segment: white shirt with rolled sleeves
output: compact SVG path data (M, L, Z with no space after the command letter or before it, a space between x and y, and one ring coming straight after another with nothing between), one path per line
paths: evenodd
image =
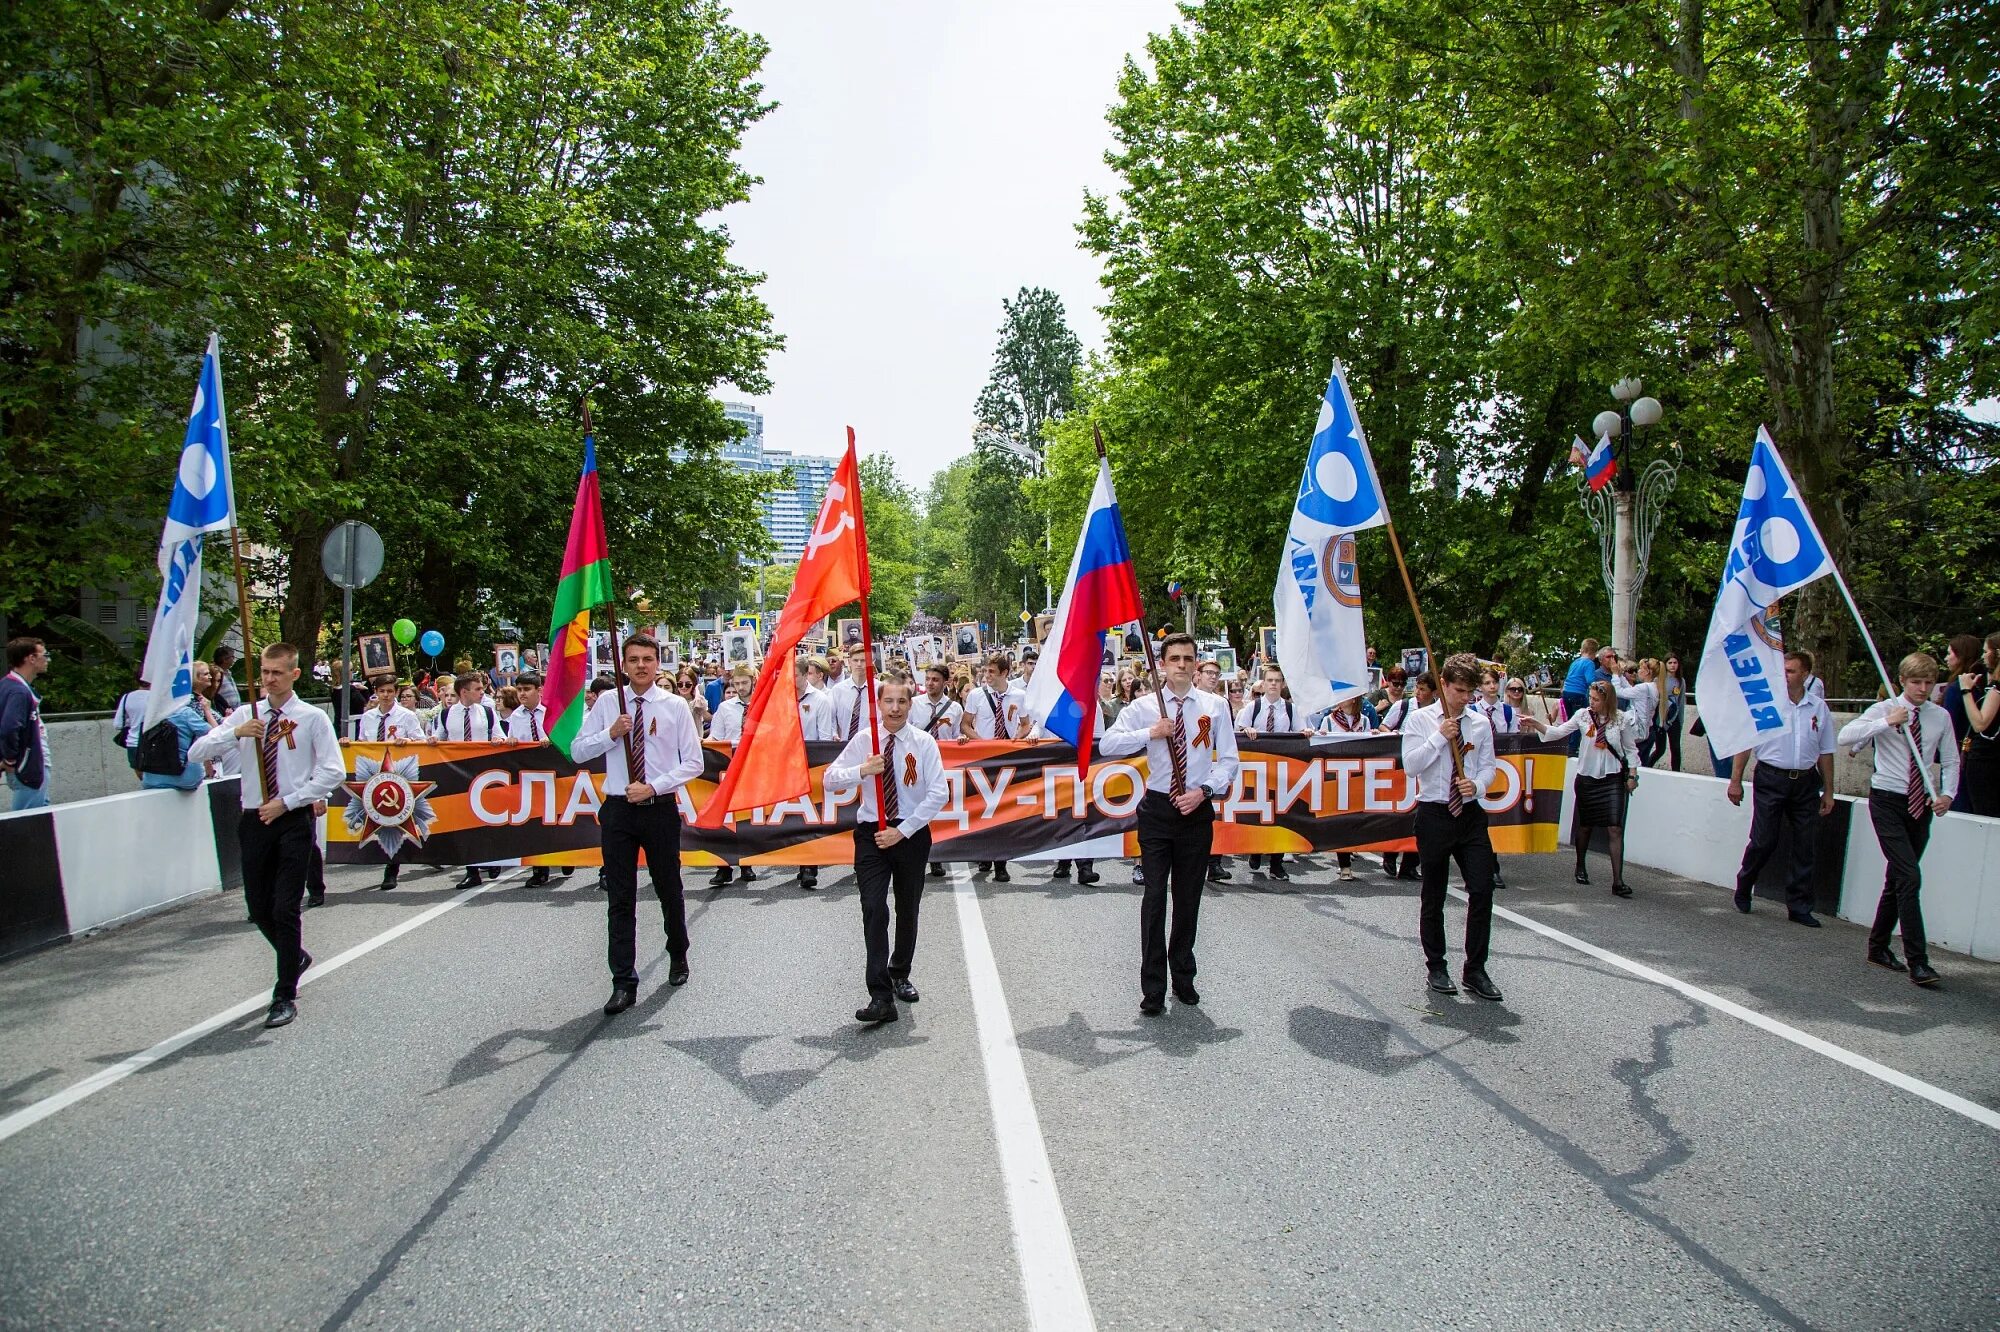
M798 703L803 741L831 740L840 738L834 730L827 692L816 688L808 687L804 694L799 696Z
M827 691L829 724L832 731L824 738L833 739L848 739L854 733L867 734L872 713L872 700L865 696L865 688L851 679L845 678L833 684ZM860 704L857 717L857 699Z
M1260 696L1248 701L1236 716L1235 723L1238 730L1247 730L1270 735L1288 735L1300 733L1302 729L1295 706L1291 701L1283 698L1276 699Z
M1409 718L1417 709L1413 695L1406 694L1403 698L1387 704L1380 710L1380 729L1391 731L1401 731Z
M908 723L895 734L894 772L884 770L882 781L896 780L899 819L895 827L907 838L926 828L944 806L949 789L939 749L933 738ZM873 779L860 776L859 767L872 751L871 737L865 729L849 739L837 759L823 771L823 789L837 796L860 785L861 801L857 816L862 825L880 821ZM881 733L886 752L889 732ZM913 773L907 759L913 756L916 760Z
M372 707L350 718L350 740L372 743L405 743L427 739L427 732L420 718L413 711L397 704L386 714Z
M967 739L1014 739L1026 706L1026 694L1013 684L1003 692L982 684L968 689L963 710L963 728ZM1000 719L997 734L995 727L996 716Z
M709 728L709 739L733 743L740 741L746 705L732 694L723 700L714 713Z
M1577 775L1595 779L1619 774L1621 757L1626 768L1638 767L1636 742L1631 733L1641 725L1620 712L1609 725L1602 727L1603 746L1598 745L1600 721L1589 709L1583 709L1560 723L1548 725L1542 733L1541 740L1548 741L1562 739L1582 730L1589 740L1579 746Z
M1239 753L1226 698L1191 688L1184 697L1167 690L1165 697L1168 720L1181 708L1187 744L1186 790L1206 789L1215 798L1225 797L1234 786L1239 766ZM1168 739L1154 739L1146 733L1162 717L1159 694L1146 692L1124 707L1113 725L1103 735L1096 748L1109 759L1145 752L1148 760L1147 789L1164 794L1171 793L1172 765ZM1207 744L1200 743L1200 720L1209 719Z
M328 799L344 780L345 772L337 735L331 720L321 709L301 701L295 693L276 713L275 725L291 728L279 739L276 750L279 791L267 795L263 792L260 741L235 735L235 729L255 717L261 721L273 717L268 700L234 709L220 725L196 740L189 749L190 762L209 762L234 752L240 764L242 809L253 812L269 798L281 795L290 810Z
M960 737L963 709L947 695L942 696L941 702L933 706L929 694L919 694L912 704L910 715L910 724L925 731L935 739L956 739ZM930 725L935 718L936 726Z
M518 708L507 719L503 727L507 737L517 743L536 744L548 741L548 730L546 705L539 703L532 708L524 706Z
M1831 714L1824 700L1807 692L1793 709L1791 721L1783 730L1760 741L1753 749L1756 763L1794 771L1816 767L1821 756L1834 754L1837 744Z
M457 703L441 706L432 721L431 736L438 741L483 743L506 739L506 726L491 703L482 700L480 704L466 705Z
M1870 784L1873 789L1907 795L1911 749L1903 727L1891 727L1886 720L1889 709L1898 704L1908 707L1920 730L1921 761L1927 771L1936 763L1939 771L1933 790L1940 795L1956 795L1960 755L1948 712L1937 705L1926 701L1918 711L1901 696L1876 703L1840 730L1836 742L1856 752L1872 743L1874 747L1874 769Z
M1411 710L1402 728L1402 762L1407 777L1418 783L1418 802L1447 804L1453 772L1449 743L1439 728L1442 720L1442 701ZM1463 773L1481 796L1489 789L1497 768L1492 729L1486 718L1469 708L1458 715L1461 741L1466 747L1461 759Z
M1649 681L1629 682L1622 674L1611 678L1612 687L1621 704L1629 704L1632 715L1640 720L1642 727L1649 730L1658 718L1659 700L1659 691L1655 683Z
M648 783L658 796L669 796L703 771L704 763L697 727L686 702L656 684L642 696L625 691L625 712L635 714L637 700L644 698L644 717L640 723ZM571 747L572 758L583 762L604 755L606 762L605 796L622 798L631 781L627 756L628 737L611 738L608 730L619 714L618 690L606 690L588 713Z

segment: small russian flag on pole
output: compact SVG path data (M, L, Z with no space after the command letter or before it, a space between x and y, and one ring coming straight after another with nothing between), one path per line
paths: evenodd
M1601 438L1584 463L1586 484L1593 492L1602 490L1611 483L1617 472L1617 464L1609 435Z

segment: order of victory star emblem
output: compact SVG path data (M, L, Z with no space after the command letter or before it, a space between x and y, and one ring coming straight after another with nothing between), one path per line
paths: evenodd
M428 797L437 783L420 780L420 760L413 754L386 763L357 754L353 778L342 783L351 794L344 813L348 830L360 834L358 844L376 843L392 860L406 843L422 845L436 817Z

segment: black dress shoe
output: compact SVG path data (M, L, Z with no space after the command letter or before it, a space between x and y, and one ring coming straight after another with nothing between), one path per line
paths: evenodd
M314 960L311 954L301 948L300 955L299 975L301 975L314 964Z
M1896 957L1892 950L1886 946L1879 948L1869 948L1866 959L1869 963L1891 971L1900 973L1909 970L1902 961Z
M1269 871L1269 876L1274 879L1282 881L1289 881L1291 876L1286 868L1281 864L1274 864Z
M636 988L627 986L615 986L612 994L602 1010L607 1015L615 1015L632 1007L636 1001Z
M729 884L733 878L733 869L727 865L717 869L711 877L707 886L711 888L720 888Z
M757 876L753 868L748 866L739 866L738 871L738 878L741 883L747 884L757 881Z
M1101 879L1102 875L1090 866L1080 866L1076 873L1076 882L1083 885L1097 884Z
M1056 862L1050 877L1055 880L1069 880L1071 876L1071 861L1064 860Z
M455 885L459 890L478 886L481 882L479 872L475 867L467 870L463 877Z
M1586 868L1578 867L1575 871L1574 876L1574 880L1577 884L1588 886L1591 882Z
M816 891L818 886L816 875L809 877L802 871L796 881L798 888L805 891Z
M1482 969L1467 969L1462 976L1464 987L1477 996L1488 1001L1499 1002L1503 997L1501 992Z
M1442 995L1454 995L1458 993L1458 987L1453 981L1447 967L1441 963L1429 966L1428 971L1428 985L1431 990Z
M315 895L308 895L305 900L303 909L309 909L324 906L326 899L324 894L319 894Z
M1165 1003L1163 998L1142 998L1139 1008L1141 1014L1147 1016L1157 1016L1163 1014L1165 1010Z
M1922 961L1912 958L1908 965L1908 973L1912 982L1917 985L1927 987L1936 985L1941 980L1939 973L1930 966L1927 961Z
M892 1000L876 1000L855 1012L855 1019L863 1024L875 1025L897 1021L899 1016L898 1010Z
M1752 911L1752 896L1751 889L1746 886L1738 886L1734 892L1733 899L1735 907L1739 912L1747 914Z
M1132 882L1134 886L1144 887L1145 883L1143 868L1141 865L1135 863L1132 874Z
M668 985L677 987L683 985L688 981L690 973L688 962L684 957L673 961L670 966L668 977Z
M929 865L927 873L928 877L937 878L941 878L946 877L946 872L943 864L934 862Z
M527 887L546 887L551 881L551 873L547 867L537 867L532 870L526 883Z
M892 979L892 989L896 998L907 1003L916 1003L920 998L917 987L906 977Z
M378 891L387 891L395 889L398 881L396 876L391 874L386 874L378 886Z
M1182 1004L1192 1006L1198 1006L1200 1002L1200 994L1191 983L1179 982L1172 986L1175 999Z
M297 1012L295 1002L288 1000L278 1000L272 1004L263 1025L267 1028L278 1028L289 1024L296 1018Z
M1006 863L1002 862L996 864L992 876L993 881L1002 883L1011 882L1010 872Z
M1421 880L1421 872L1413 858L1406 858L1403 870L1396 876L1399 880L1416 882Z
M1812 928L1821 928L1821 922L1809 911L1794 911L1788 913L1788 919L1793 923Z
M1631 898L1634 894L1633 889L1628 885L1621 882L1612 884L1610 891L1615 895L1625 898Z
M1225 867L1218 863L1211 863L1207 873L1208 880L1212 882L1227 882L1231 880L1231 875Z

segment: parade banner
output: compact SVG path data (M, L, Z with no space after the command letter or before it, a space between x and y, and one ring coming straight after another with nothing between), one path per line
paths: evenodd
M328 803L327 858L336 864L380 864L393 854L403 863L577 866L600 864L598 818L604 776L599 765L571 763L550 745L462 743L386 745L347 742L342 747L348 778ZM932 827L932 859L939 862L1137 856L1136 811L1146 773L1144 757L1093 761L1080 782L1072 747L1059 743L948 740L941 745L951 795ZM1400 767L1400 738L1390 735L1326 743L1302 737L1239 739L1242 767L1230 797L1220 802L1214 836L1215 854L1413 851L1413 791ZM844 746L836 741L807 744L812 783L808 795L740 816L716 830L692 827L692 809L709 798L731 759L728 745L705 744L706 771L679 794L684 865L850 865L859 789L828 797L822 775ZM1496 738L1500 763L1485 806L1494 847L1501 853L1554 851L1566 772L1565 748L1518 736Z

